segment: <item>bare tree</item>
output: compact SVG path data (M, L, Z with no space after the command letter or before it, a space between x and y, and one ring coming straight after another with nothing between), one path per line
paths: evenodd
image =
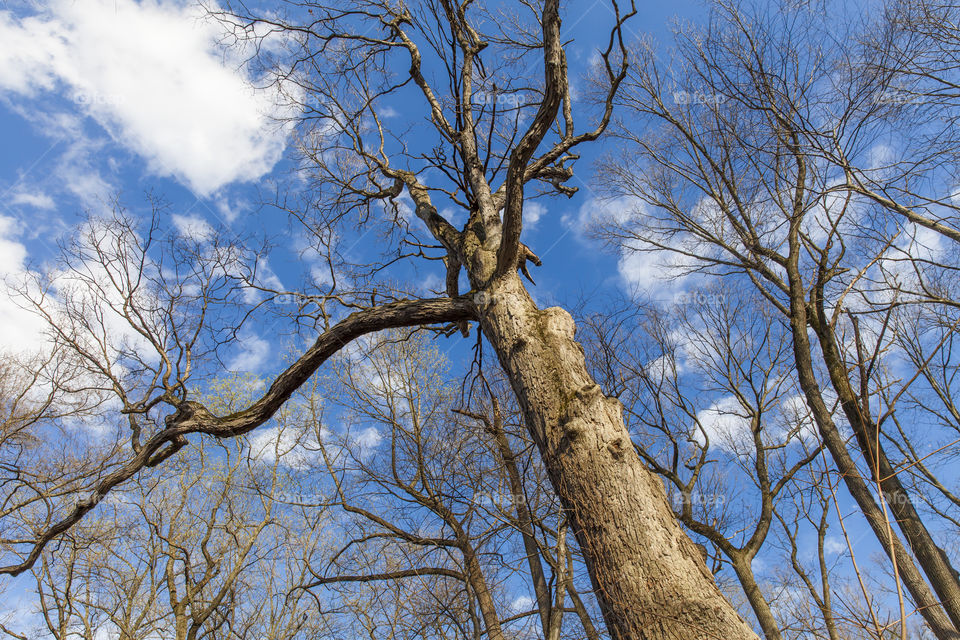
M283 33L283 45L260 49L281 85L301 108L298 131L307 183L315 188L295 207L288 198L278 202L303 221L321 249L350 224L385 231L385 259L356 269L331 250L326 261L342 269L343 290L328 286L295 292L320 333L312 347L273 380L259 400L229 414L218 414L191 396L189 383L204 375L201 366L251 309L240 297L242 286L258 288L255 269L236 279L238 256L229 249L181 251L180 259L157 270L159 246L148 246L121 223L99 226L76 269L92 263L109 277L85 279L93 299L72 298L61 315L49 311L51 300L33 298L63 348L87 364L99 388L117 397L131 430L121 438L130 449L92 488L101 496L186 447L192 434L237 438L265 424L320 366L352 340L371 332L400 327L447 324L464 331L475 320L510 382L531 436L582 551L610 633L615 638L753 637L753 632L719 592L698 551L675 520L660 479L647 470L631 444L617 399L606 397L587 370L570 314L558 307L539 309L518 274L541 261L522 240L524 201L534 187L569 196L577 146L597 140L610 122L615 96L628 71L623 25L635 12L610 3L611 32L600 44L598 110L590 126L580 129L589 114L572 100L558 0L487 10L471 3L429 2L408 6L388 2L292 3L258 16L242 8L217 14L244 41ZM20 541L17 559L0 570L16 575L36 563L44 546L79 522L94 506L86 502L71 508L61 506L48 524ZM388 278L393 267L430 258L445 262L446 297L413 298ZM137 349L104 348L99 311L112 310L141 337ZM384 109L394 100L414 101L422 111L404 123L387 123ZM448 206L467 215L458 228L442 213ZM460 272L469 283L470 295L459 295ZM500 110L500 95L523 98ZM538 68L536 83L524 84L528 68ZM220 310L221 331L213 325L212 306ZM421 240L413 221L430 234Z
M345 510L344 543L323 566L317 566L307 589L335 589L341 602L387 601L376 614L365 606L350 608L364 628L380 626L399 636L404 629L413 631L412 637L540 637L531 618L538 615L543 638L599 637L591 612L591 599L581 596L573 573L585 573L578 551L570 548L565 520L554 495L529 470L533 465L529 442L525 452L514 453L498 400L488 407L492 415L459 409L457 388L445 379L446 362L421 336L390 333L350 357L339 359L321 397L335 398L326 411L340 407L334 418L353 426L339 438L330 433L313 444L333 485L327 508ZM536 608L514 606L526 596L513 590L517 584L528 585L535 597Z
M235 441L199 443L175 456L162 468L139 476L137 482L111 493L108 502L44 553L33 571L36 580L39 612L49 635L58 640L115 635L123 640L144 640L164 634L181 640L211 638L242 638L251 633L278 639L303 638L323 629L324 621L296 588L304 584L311 555L317 552L324 532L321 510L314 510L311 519L284 512L288 505L282 498L291 490L283 462L250 442ZM205 402L228 410L238 398L249 398L253 380L231 379L220 382L218 397L206 397Z
M924 365L905 377L892 371L891 342L900 323L912 324L910 309L922 308L935 315L954 313L954 264L950 255L928 253L920 234L923 229L951 236L930 219L905 210L904 204L869 193L865 176L891 184L919 184L935 175L924 157L887 160L874 144L880 134L915 123L882 101L890 76L870 72L872 58L856 48L858 24L850 17L786 6L776 13L720 1L706 30L680 30L677 35L677 66L661 65L647 49L621 97L631 116L658 129L656 135L637 136L634 122L619 129L630 154L610 159L602 175L615 192L636 197L645 214L607 225L607 237L626 250L665 250L681 258L688 272L721 279L723 287L750 286L787 322L797 380L822 439L848 490L891 560L898 591L900 580L937 637L955 639L960 618L960 582L944 547L916 507L917 496L901 478L901 468L887 453L890 440L907 436L882 426L902 411L898 401L923 378ZM855 438L853 454L840 428L848 424ZM943 199L943 195L930 195L927 204Z

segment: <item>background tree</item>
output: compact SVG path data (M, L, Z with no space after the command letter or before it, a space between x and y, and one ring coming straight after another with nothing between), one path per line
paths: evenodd
M920 315L950 316L954 308L952 256L935 248L950 237L948 217L930 213L946 195L928 191L927 199L905 204L906 196L943 175L947 154L925 155L933 136L943 142L922 111L889 97L896 74L876 72L887 53L859 35L862 25L842 12L783 7L775 12L718 2L707 29L679 29L676 42L677 65L661 64L648 49L626 82L621 98L629 124L618 129L630 152L606 162L600 175L616 194L634 196L640 204L635 216L605 226L605 236L626 251L657 249L676 255L687 272L721 280L723 287L751 286L788 327L797 383L844 485L892 561L898 593L900 581L937 637L957 637L959 583L943 537L934 528L951 522L920 515L918 495L900 473L912 463L891 460L887 448L906 448L930 436L884 426L898 424L895 415L917 417L901 400L920 392L935 352L949 359L944 333L928 332ZM904 370L894 338L903 326L922 333L929 359ZM916 131L920 142L894 149L886 145L890 133ZM637 123L655 135L637 136ZM851 444L842 433L848 426L855 438ZM868 185L882 184L882 198Z
M282 459L247 441L201 441L170 459L168 464L138 477L138 481L110 494L109 499L57 544L49 546L34 569L40 616L48 636L59 640L114 635L125 640L141 640L166 634L179 640L207 638L240 638L252 633L279 639L307 638L325 629L325 622L298 588L303 585L311 555L317 551L326 530L323 511L315 508L310 515L292 513L285 497L296 492ZM232 379L221 381L219 395L205 398L211 406L227 409L240 398L249 398L254 380Z

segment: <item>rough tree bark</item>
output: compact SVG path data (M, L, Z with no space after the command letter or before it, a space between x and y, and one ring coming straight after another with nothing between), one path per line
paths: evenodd
M606 397L587 371L581 346L574 340L575 326L570 314L559 307L538 310L515 272L495 280L486 289L479 312L483 333L495 350L522 407L528 427L564 507L568 509L611 635L618 639L755 638L755 634L720 593L698 550L675 520L661 480L643 466L624 425L620 401Z

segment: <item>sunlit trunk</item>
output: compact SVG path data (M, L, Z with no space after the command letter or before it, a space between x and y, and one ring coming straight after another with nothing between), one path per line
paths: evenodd
M509 274L486 286L479 302L482 330L495 350L517 396L554 487L570 517L611 635L618 640L716 638L727 640L757 637L720 592L698 551L673 517L662 481L644 467L624 426L620 401L606 397L587 371L582 347L574 340L574 323L569 313L557 307L538 310L516 274Z

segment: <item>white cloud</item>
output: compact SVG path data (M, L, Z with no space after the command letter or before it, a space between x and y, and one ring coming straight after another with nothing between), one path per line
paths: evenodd
M93 352L102 352L105 348L112 366L119 367L113 372L119 376L124 366L116 361L123 354L132 355L149 363L160 357L154 346L138 329L153 329L154 316L145 312L144 317L147 327L134 327L135 321L124 312L128 304L142 310L159 308L156 291L146 283L134 288L131 283L148 279L156 266L148 258L144 260L142 275L137 260L125 262L110 259L111 243L121 244L130 252L135 241L131 235L118 235L107 220L92 219L77 230L79 244L86 247L97 247L108 252L104 261L93 259L78 260L72 263L72 268L57 269L46 272L50 279L51 289L44 302L44 310L54 316L56 322L72 325L71 316L86 315L95 310L95 319L90 330L82 328L74 338Z
M65 55L65 43L54 22L37 17L29 17L17 22L9 12L0 12L0 40L4 45L0 50L0 86L21 94L34 95L40 90L52 89L56 82L55 61Z
M704 444L704 433L709 440L710 446L719 448L732 453L745 453L753 450L753 442L749 419L745 417L743 408L735 397L731 395L722 398L697 414L697 420L700 426L693 428L692 434L695 441Z
M193 239L200 242L205 242L211 240L215 234L213 227L203 219L197 216L191 216L176 214L172 214L172 221L178 232L183 237Z
M10 202L13 205L21 205L44 210L50 210L55 208L55 204L52 198L48 195L44 193L34 193L20 192L12 195Z
M643 367L646 374L656 381L663 379L669 379L682 372L684 368L682 364L669 355L663 355L649 362Z
M697 418L703 430L695 426L692 433L694 440L703 445L705 432L711 446L731 453L742 454L752 452L755 446L748 415L735 396L728 394L697 414ZM776 411L778 419L774 420L768 416L764 421L763 441L770 446L777 446L783 444L802 443L809 447L815 446L819 442L817 428L802 395L794 395L782 398L776 408L768 407L767 414Z
M678 293L685 291L696 277L684 273L695 261L678 253L659 250L647 251L651 246L639 241L632 242L618 242L618 272L622 285L630 294L644 293L666 302L672 301ZM646 215L646 205L638 198L625 196L612 199L590 198L583 202L576 214L562 216L561 221L581 242L594 230L606 226L628 230L633 223Z
M818 428L806 403L805 397L801 395L794 395L783 398L780 402L780 411L784 424L773 435L779 443L790 436L809 446L814 446L818 441Z
M216 44L223 31L214 21L204 19L200 7L173 0L89 0L80 4L69 0L53 0L45 10L33 16L19 17L0 11L0 88L28 99L53 90L65 90L79 109L110 133L115 141L141 155L154 173L179 179L204 196L231 182L255 180L268 172L281 157L287 135L270 122L269 114L277 112L273 94L252 89L245 76L240 52L220 50Z
M273 426L268 428L257 430L250 440L250 452L253 458L265 464L273 464L279 460L284 465L291 468L301 470L307 469L319 463L321 459L320 447L315 433L306 429L277 426ZM321 436L325 438L326 429L321 427Z
M243 213L249 209L249 204L241 200L236 200L232 202L226 197L221 197L216 200L215 207L226 223L232 223Z
M884 143L877 143L868 150L866 160L868 169L863 172L871 178L877 180L881 180L886 176L890 174L890 168L892 164L896 162L896 153L894 148Z
M16 222L13 218L5 217L0 217L0 275L14 275L22 271L27 253L26 248L15 239L17 235Z
M81 129L78 124L76 130L70 135L71 141L65 152L58 159L54 172L67 190L79 198L85 205L95 207L107 202L116 189L101 173L94 163L94 159L102 153L105 145L103 141L93 140L75 133ZM66 121L63 126L69 126Z
M256 262L256 266L252 284L246 284L250 276L249 270L253 266L236 263L230 271L233 276L240 276L244 277L243 294L244 303L253 305L258 304L268 295L261 289L283 292L285 288L282 282L274 271L270 268L268 259L261 257Z
M38 319L34 314L25 310L11 297L9 288L5 286L0 295L0 326L3 330L0 334L0 352L18 353L39 351L45 343L44 337L38 330ZM0 279L18 281L25 273L26 247L18 241L18 229L14 219L7 217L0 217Z
M140 309L156 308L152 292L146 287L131 294L129 290L118 291L114 283L124 280L113 264L110 271L96 261L82 261L75 263L76 270L53 269L38 273L29 270L24 261L29 252L19 241L20 230L12 219L0 217L0 276L6 285L0 295L0 351L28 363L35 357L48 357L56 347L50 340L46 321L28 309L41 294L36 287L36 281L48 278L49 288L42 293L44 310L58 326L67 330L74 341L89 353L98 354L102 365L121 378L126 370L125 359L133 354L143 362L155 362L158 356L151 343L132 327L121 311L126 296L131 295ZM67 360L56 359L69 368L69 385L90 390L103 387L104 381L100 374L92 370L70 349L61 349L60 353ZM70 419L73 426L86 428L92 435L105 435L110 431L101 420L81 415ZM120 409L116 399L107 392L97 393L90 391L84 394L83 402L103 401L101 408ZM98 234L98 223L93 221L77 230L81 243ZM39 382L29 392L43 394L52 390L46 382ZM17 292L25 290L30 299L21 298ZM79 398L63 398L69 404ZM82 314L84 321L76 321Z
M510 610L517 613L528 611L534 606L534 601L531 597L524 595L515 598L510 605Z
M272 350L269 342L252 333L244 333L239 336L237 346L239 351L227 364L227 369L236 372L258 372L265 363Z
M537 202L531 201L524 202L523 211L523 224L525 229L532 230L536 229L538 222L547 212L547 210L545 206Z
M86 209L100 209L118 190L111 182L112 175L104 176L104 170L110 174L116 173L117 164L108 147L108 140L103 136L89 135L84 126L84 119L81 114L55 108L47 112L44 107L53 102L25 101L21 104L7 99L6 103L12 112L24 119L53 142L34 163L24 168L18 180L17 193L44 193L51 192L63 209L63 203L59 202L65 194L77 197ZM0 97L9 98L3 91L2 77L0 77ZM3 42L0 38L0 60L3 55ZM41 163L49 155L50 161ZM4 14L0 11L0 23Z
M692 266L692 260L681 254L661 250L649 251L630 248L628 244L623 246L618 263L618 272L626 288L633 293L640 291L653 294L656 298L668 301L675 299L677 295L688 287L693 276L685 275L684 270Z
M835 536L827 536L824 541L824 551L830 554L840 554L848 551L847 544L841 539Z
M935 231L910 223L906 224L894 244L887 248L869 271L870 277L861 279L853 289L860 297L848 296L844 303L846 307L855 310L869 309L872 305L888 303L896 296L901 302L910 297L910 291L922 291L918 268L921 275L926 272L925 262L940 262L950 248L942 235ZM866 328L866 322L861 328Z
M440 278L441 277L434 273L428 273L422 280L419 285L418 289L423 296L430 296L437 295L433 292L441 292L445 291L446 284L445 280Z
M643 215L644 205L640 199L633 197L626 196L612 199L589 198L582 203L575 215L566 214L561 218L561 222L573 231L582 242L586 235L596 224L604 222L611 222L615 224L624 224L634 217Z
M353 436L353 440L359 447L361 451L361 454L368 453L379 444L383 437L375 427L368 427Z

